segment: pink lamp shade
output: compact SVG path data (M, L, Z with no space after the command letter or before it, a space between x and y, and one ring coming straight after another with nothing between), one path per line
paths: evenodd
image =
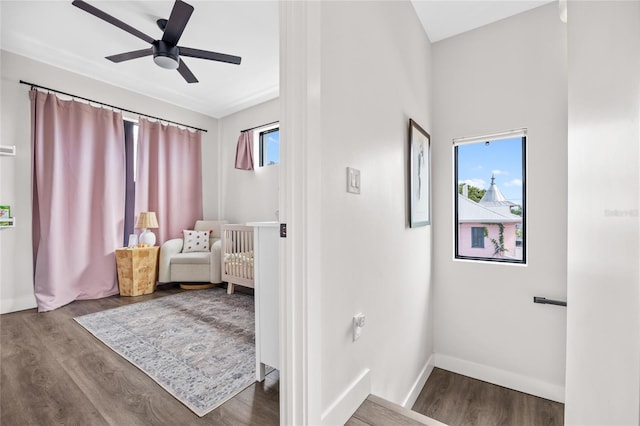
M135 227L143 230L142 231L139 237L139 244L151 246L155 245L156 239L155 234L148 229L153 228L157 228L159 227L157 219L155 212L141 212L138 217Z

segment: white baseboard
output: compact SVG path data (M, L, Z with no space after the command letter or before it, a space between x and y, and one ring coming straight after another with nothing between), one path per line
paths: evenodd
M415 403L421 391L425 385L435 366L435 354L432 354L428 359L426 363L423 367L420 373L407 396L403 401L401 405L405 408L411 409Z
M370 374L370 370L366 368L357 379L353 381L333 403L322 413L321 419L322 425L342 425L346 423L353 414L369 395L371 390Z
M505 387L557 402L564 403L565 395L565 388L562 386L542 381L531 377L469 361L442 354L435 354L435 367Z
M26 296L23 296L19 298L12 298L6 299L2 298L0 301L0 314L2 314L20 311L28 309L36 308L36 303L34 295L30 295Z

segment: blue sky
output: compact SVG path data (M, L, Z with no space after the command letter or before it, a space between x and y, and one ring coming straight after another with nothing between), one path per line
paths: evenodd
M270 164L272 161L279 164L279 131L267 133L267 153L266 164Z
M521 137L492 141L488 146L484 143L475 143L458 146L458 183L464 182L482 189L489 189L492 173L496 178L495 182L507 200L517 203L522 203L522 148Z

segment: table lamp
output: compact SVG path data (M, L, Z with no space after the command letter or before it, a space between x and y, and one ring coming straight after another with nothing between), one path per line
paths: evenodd
M155 212L140 212L135 227L142 230L142 231L139 237L139 244L143 245L154 246L156 241L156 235L148 229L153 228L157 228L159 227Z

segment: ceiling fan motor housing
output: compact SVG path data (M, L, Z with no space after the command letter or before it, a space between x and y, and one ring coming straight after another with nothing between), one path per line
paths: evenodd
M168 43L161 40L156 40L153 44L153 58L155 63L159 66L166 69L177 69L179 65L179 50L177 46Z

